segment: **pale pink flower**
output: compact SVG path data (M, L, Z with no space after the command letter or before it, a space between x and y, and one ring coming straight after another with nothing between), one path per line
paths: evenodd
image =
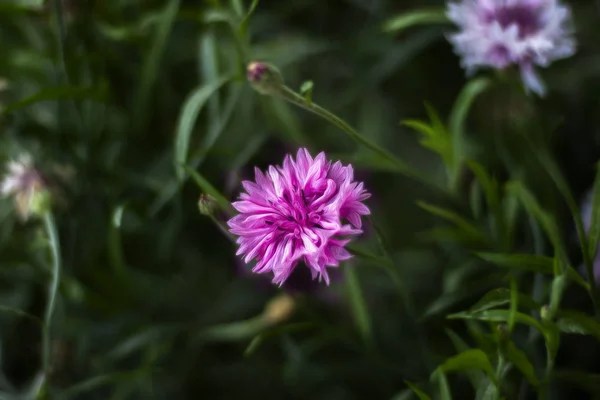
M265 175L256 167L255 172L255 182L242 181L245 191L232 206L241 213L228 221L231 233L238 236L239 248L236 255L243 255L246 263L256 258L257 262L253 269L255 273L273 272L273 283L283 284L299 262L303 261L311 271L313 279L317 278L330 282L327 267L339 267L339 261L348 259L352 255L343 247L350 241L349 237L361 234L361 216L371 213L362 202L371 196L363 189L363 183L354 182L352 165L343 166L339 161L332 164L322 152L313 159L306 149L299 149L295 159L290 155L286 156L282 166L270 166Z
M448 38L454 46L456 53L462 57L462 64L469 74L482 67L501 69L514 65L520 68L523 81L526 88L540 95L545 93L544 84L535 72L535 65L545 67L555 60L572 56L575 51L575 41L572 34L570 9L566 5L560 4L560 0L464 0L449 3L447 16L460 27L460 31Z
M45 197L46 185L41 175L34 166L31 156L27 154L23 154L16 160L10 161L7 165L7 172L0 184L0 195L7 197L12 196L14 200L17 213L22 220L27 220L31 214L36 212L43 204Z

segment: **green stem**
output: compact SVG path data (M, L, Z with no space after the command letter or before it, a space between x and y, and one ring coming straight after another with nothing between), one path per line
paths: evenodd
M211 220L223 234L224 236L234 243L236 242L235 237L229 232L227 228L223 223L223 222L218 220L214 215L210 215L209 217Z
M397 287L408 317L414 325L418 343L421 349L426 367L430 370L435 369L435 363L432 357L427 344L427 335L419 320L416 308L410 292L405 284L405 279L388 251L383 238L378 228L375 224L371 217L367 217L376 234L379 247L385 261L383 265L390 274Z
M498 351L498 362L496 370L496 378L497 384L496 399L500 399L501 397L501 389L504 372L505 366L505 359L501 352L502 351Z
M585 231L580 211L560 170L552 158L547 152L542 150L535 152L540 162L545 168L564 198L568 206L573 217L580 245L587 276L590 287L590 296L596 311L596 317L600 316L600 310L598 302L598 294L593 269L593 261L590 256L588 238ZM565 265L568 265L568 260L565 260ZM560 254L565 258L567 255Z
M372 347L374 343L373 342L371 323L368 310L362 291L357 274L356 267L352 266L347 266L344 270L346 278L345 281L347 287L350 303L358 329L366 345Z
M395 167L398 172L410 177L453 197L454 195L445 188L435 183L434 180L426 176L419 171L414 169L377 144L370 141L355 130L346 122L337 116L313 102L307 102L303 97L286 86L283 86L275 95L319 116L323 118L339 128L360 144L366 147L379 155Z
M49 368L51 341L51 335L50 330L53 316L60 278L60 267L61 263L60 256L60 247L58 234L55 222L51 213L47 212L44 216L44 223L50 246L52 265L52 278L50 284L47 302L43 322L43 334L42 343L43 349L42 366L44 375L47 380Z

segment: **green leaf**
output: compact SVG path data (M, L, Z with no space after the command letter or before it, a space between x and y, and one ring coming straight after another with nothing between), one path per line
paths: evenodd
M299 146L306 146L310 144L311 140L304 132L296 115L291 110L288 104L284 101L280 99L272 97L261 96L259 99L264 116L264 117L272 128L286 135L285 140Z
M246 320L210 326L202 331L199 335L201 339L213 342L223 342L238 341L248 339L257 335L264 329L268 327L268 323L260 316Z
M593 318L581 312L572 310L560 310L557 314L559 318L557 321L557 325L561 332L580 334L591 335L600 341L600 323Z
M434 378L438 381L440 393L439 391L439 400L452 400L452 397L449 385L446 376L439 368L432 374L432 378Z
M559 275L554 278L552 286L549 309L551 317L555 315L559 308L562 297L565 289L567 285L568 280L566 275Z
M498 190L498 185L497 181L490 176L482 165L476 161L468 160L466 163L476 177L483 189L488 203L492 207L499 205Z
M247 357L251 356L266 340L283 335L312 328L316 325L312 323L303 322L305 323L298 323L290 324L283 326L267 330L254 337L244 352L244 356Z
M0 312L14 315L20 317L26 318L31 320L41 325L42 325L42 322L39 317L38 317L18 308L8 306L0 305Z
M424 122L417 120L404 120L406 121L402 121L402 124L415 130L429 137L435 137L436 133L434 129L428 124Z
M185 169L190 175L203 192L213 197L220 208L224 212L230 215L234 214L235 211L228 200L208 181L201 175L196 171L185 165Z
M450 338L457 352L460 353L466 351L471 349L464 340L458 335L450 329L444 328L445 332ZM475 391L479 387L485 376L483 372L479 370L466 370L465 373L470 381Z
M201 35L199 42L198 60L202 82L206 83L219 81L219 56L217 39L215 29L208 29L205 33ZM215 91L208 101L208 125L211 126L218 124L220 112L220 103L219 92Z
M250 18L254 12L259 3L259 0L253 0L245 16L240 25L240 31L242 35L246 34Z
M569 266L568 268L567 266L566 274L569 278L571 280L579 285L588 291L590 290L590 286L589 284L573 267Z
M22 109L39 102L61 100L84 99L92 99L98 101L104 101L103 87L87 87L65 86L59 86L57 87L46 88L33 95L17 101L8 105L2 110L2 114L5 115L14 111Z
M482 186L477 180L473 180L470 186L469 191L469 207L474 218L477 219L481 218L482 214L482 202L480 201L482 196Z
M551 323L545 323L543 333L544 335L547 353L547 363L546 367L547 375L553 369L556 356L557 355L560 342L560 330L555 324Z
M491 83L491 80L487 78L476 78L468 82L461 91L450 113L448 126L453 137L453 141L455 144L462 141L465 131L464 127L468 112L475 99L489 87Z
M133 119L134 132L138 133L144 128L143 124L147 119L147 110L150 103L151 93L158 74L160 62L164 52L169 34L176 19L180 4L180 0L172 0L167 3L159 21L152 42L152 44L144 62L138 87L135 99L136 109L135 107Z
M470 349L449 358L437 369L443 372L450 372L463 371L471 369L475 369L482 370L487 373L490 379L496 384L497 383L494 370L486 354L481 349Z
M121 382L126 382L134 380L137 377L148 372L140 368L133 371L120 372L101 375L96 376L79 383L72 385L60 393L57 397L60 400L67 400L107 385L114 384Z
M453 314L447 316L448 319L469 319L493 322L508 322L510 315L510 310L485 310L487 311L469 312L464 312ZM543 334L545 331L544 327L536 320L528 315L518 312L515 315L515 322L524 324L535 327L537 329Z
M44 216L44 223L49 244L51 257L51 281L49 285L47 302L43 320L44 324L42 342L43 351L42 364L44 372L47 373L50 367L51 343L51 326L53 318L56 300L58 296L58 289L60 281L61 265L60 245L57 227L53 215L47 212Z
M488 262L504 268L519 270L531 271L539 273L549 274L553 274L553 259L549 257L527 254L490 253L478 252L475 255Z
M535 387L539 386L539 381L535 373L534 367L529 360L527 356L522 350L518 349L512 341L507 341L503 347L503 351L504 355L513 365L519 369L519 370L530 383Z
M480 237L483 241L484 236L480 229L471 222L462 217L456 213L448 210L419 201L417 205L432 214L438 216L447 220L455 224L459 228L467 233L473 237Z
M418 25L424 25L445 23L449 23L445 10L416 10L393 17L385 22L383 25L383 32L397 33L405 29Z
M488 262L504 268L519 270L536 272L550 275L554 275L554 259L549 257L529 254L513 254L476 252L475 255ZM589 285L579 273L569 266L565 272L567 277L571 280L589 291Z
M490 291L481 298L468 312L474 313L506 305L511 303L511 299L513 295L512 290L504 288L499 288ZM522 294L517 292L517 300L519 304L533 310L540 310L541 305L536 302L528 296Z
M345 269L347 293L356 326L366 344L371 345L372 341L371 321L370 320L368 308L365 301L355 267L350 267Z
M538 221L556 250L564 254L562 243L560 237L559 230L554 219L551 214L542 209L533 195L523 184L522 182L513 181L506 184L507 191L518 198L523 206L527 211L531 215Z
M513 331L515 322L516 314L518 310L519 301L519 294L517 286L516 279L513 277L510 282L511 282L510 297L510 304L508 324L509 333Z
M560 380L579 386L587 391L592 394L600 394L600 374L593 374L585 372L575 371L565 371L567 370L559 371L554 370L552 373L551 378Z
M594 259L596 255L600 239L600 163L598 163L596 167L597 171L593 187L591 202L591 212L588 238L589 236L589 248L590 258Z
M312 94L313 86L314 86L312 81L306 81L301 85L300 92L302 96L304 96L306 102L309 107L312 103Z
M460 175L461 165L466 155L464 138L465 132L465 122L467 118L468 112L474 100L490 86L491 80L487 78L478 78L469 81L462 90L454 105L449 117L449 127L452 137L452 150L454 163L453 168L454 173L453 178L453 183L457 181Z
M366 261L370 261L377 265L379 265L387 268L394 267L387 258L377 255L354 244L349 244L351 245L347 245L347 249L354 255Z
M446 242L459 243L465 245L480 245L485 243L481 235L476 236L457 228L435 228L418 233L418 239L431 242Z
M230 78L222 78L219 80L200 87L193 92L186 100L183 106L179 118L175 138L175 143L174 147L175 151L174 157L175 163L176 174L179 181L183 181L184 175L184 166L187 162L192 132L198 115L203 107L211 96L221 88L221 86L227 82Z
M414 384L406 380L404 380L404 381L414 393L418 396L420 400L431 400L431 397Z

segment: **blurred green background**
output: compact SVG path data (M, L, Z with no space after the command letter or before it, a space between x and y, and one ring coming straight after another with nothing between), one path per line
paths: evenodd
M479 244L458 245L452 238L421 233L444 223L416 205L417 200L449 205L437 192L386 167L336 127L284 101L257 94L245 81L245 63L254 60L268 61L280 68L288 85L297 91L305 80L313 81L312 99L349 122L363 135L443 184L446 172L439 157L419 144L419 135L400 123L403 119L427 119L425 101L445 120L467 80L445 36L455 28L443 22L416 25L398 32L385 32L384 23L392 17L417 9L444 10L442 0L261 0L248 20L249 0L93 0L36 1L2 0L0 7L0 76L7 82L1 93L0 162L30 151L40 169L55 176L61 197L53 207L61 242L62 274L51 331L50 375L40 398L75 399L400 399L414 398L403 380L426 382L436 365L456 352L444 328L451 328L470 343L464 322L444 320L446 314L466 309L490 289L508 285L503 272L469 255ZM211 219L197 212L201 190L174 159L176 153L230 200L237 198L240 179L253 179L253 168L277 164L301 145L354 164L357 176L374 195L368 202L373 215L356 247L377 255L385 248L404 280L402 293L388 272L361 256L345 264L330 287L312 281L302 265L281 290L271 285L268 276L253 276L235 255L235 246ZM503 162L496 141L535 124L550 145L578 201L592 183L600 142L600 12L595 0L573 2L578 54L541 71L550 93L546 99L535 99L491 89L473 101L467 126L471 154L502 180L513 174ZM16 218L10 198L0 202L0 396L9 399L26 398L40 368L42 349L40 323L47 301L50 264L43 225L35 218L23 224ZM577 241L569 214L547 175L517 138L509 151L539 200L561 221L561 232L577 264ZM557 367L600 372L600 350L593 338L566 337L557 358ZM293 297L293 312L284 312L273 327L257 324L267 303L284 292ZM526 216L515 225L514 251L535 252ZM557 382L550 399L587 398L577 385ZM475 398L465 376L452 376L451 384L457 399ZM343 268L355 268L365 301L361 305L345 280ZM574 308L590 309L586 296L574 288L563 300ZM468 213L471 176L464 176L458 210ZM535 343L525 350L543 355L543 344ZM259 347L247 349L251 341L263 331ZM404 303L407 294L412 298L413 310L407 313ZM518 284L525 291L532 283L526 279ZM533 391L525 392L519 398L535 398Z

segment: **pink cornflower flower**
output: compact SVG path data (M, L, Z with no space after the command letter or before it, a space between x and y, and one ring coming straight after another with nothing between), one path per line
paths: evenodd
M463 0L458 3L450 3L447 12L448 17L459 26L460 31L448 38L454 46L456 53L462 57L462 64L469 75L482 66L503 69L513 64L520 68L522 79L526 88L540 95L544 95L545 89L543 83L534 70L535 65L545 67L555 60L572 56L575 51L575 41L572 36L570 10L567 6L559 4L559 0Z
M255 258L257 262L253 269L255 273L273 272L273 283L283 284L300 261L304 261L314 278L324 279L327 285L330 280L326 267L338 267L339 261L348 259L352 255L343 247L351 240L347 237L361 234L361 216L370 214L369 209L361 202L371 196L363 188L363 184L353 181L353 169L351 165L343 166L339 161L332 164L322 152L313 159L307 150L303 148L298 151L295 159L289 154L284 158L283 166L270 166L265 174L255 167L255 182L243 181L242 185L247 193L242 193L239 200L231 205L241 213L228 221L231 233L237 235L239 247L237 255L243 254L246 264Z

